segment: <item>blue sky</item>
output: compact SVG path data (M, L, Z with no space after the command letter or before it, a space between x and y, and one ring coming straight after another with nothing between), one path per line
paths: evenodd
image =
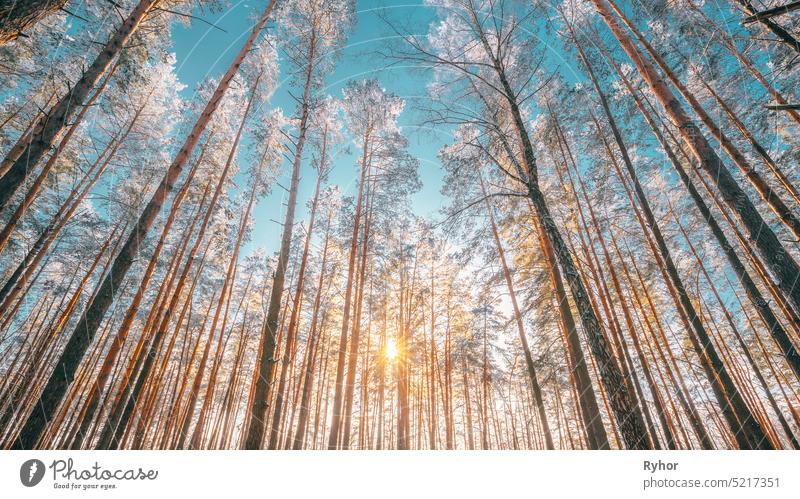
M433 9L422 5L420 0L367 0L356 2L356 22L335 69L326 79L328 94L341 98L341 89L351 80L377 78L385 89L406 99L406 108L399 120L410 143L409 150L420 162L420 177L424 186L413 198L413 207L418 216L435 217L443 201L440 193L442 174L437 158L438 149L450 140L446 132L419 129L420 117L413 109L414 100L425 95L426 74L403 67L386 67L387 61L380 60L377 55L391 34L380 16L382 12L405 23L412 17L420 33L425 33L434 16ZM204 78L219 76L224 72L252 26L252 17L263 9L265 1L242 0L232 2L228 9L219 13L195 11L195 15L222 28L224 32L199 21L193 21L190 26L175 24L172 37L178 76L188 87L184 92L185 97L190 97ZM260 202L254 213L256 223L250 247L263 246L269 253L277 251L280 227L270 220L282 220L283 190L276 188ZM328 183L339 185L345 195L354 195L358 149L350 146L350 153L338 153ZM309 164L307 153L303 166L298 208L301 215L306 216L306 202L313 193L315 175ZM284 83L275 92L270 105L282 108L287 115L293 115L296 105L289 95L291 88ZM284 161L281 185L288 185L289 163ZM240 153L243 169L248 166Z

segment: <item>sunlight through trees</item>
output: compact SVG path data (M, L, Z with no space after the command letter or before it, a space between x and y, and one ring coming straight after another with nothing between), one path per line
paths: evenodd
M427 0L417 5L346 0L266 0L235 6L219 0L28 1L0 8L0 447L21 449L800 449L800 248L798 16L781 1L650 0L632 3L615 0ZM222 37L229 46L202 45L206 36Z

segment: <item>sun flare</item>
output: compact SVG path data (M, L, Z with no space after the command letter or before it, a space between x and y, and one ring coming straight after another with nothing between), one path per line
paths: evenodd
M385 349L385 356L388 361L394 361L397 357L399 353L398 347L395 341L390 338L387 342Z

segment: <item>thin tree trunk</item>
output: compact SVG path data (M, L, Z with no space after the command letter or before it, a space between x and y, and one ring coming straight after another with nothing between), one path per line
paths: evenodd
M750 144L753 149L762 160L762 161L791 196L794 201L800 204L800 193L791 181L776 163L765 148L757 141L753 134L749 131L741 120L730 107L706 81L702 76L698 75L698 79L713 97L742 135Z
M223 321L221 325L216 357L220 358L222 354L223 338L227 321L229 304L232 294L241 245L248 227L249 220L257 194L263 165L264 154L256 169L247 206L241 220L233 252L230 259L221 291L221 301L225 296L226 306ZM210 375L204 400L191 442L191 448L200 449L200 441L207 413L212 402L219 362L215 362ZM252 95L244 114L241 125L244 126L252 101ZM216 327L216 317L211 326L211 339ZM253 95L254 95L258 82L258 78L253 86Z
M467 440L467 448L472 451L475 447L474 443L472 413L468 378L467 359L467 354L465 350L462 354L462 370L463 378L462 382L463 386L465 402L464 403L464 407L466 419L465 423Z
M300 167L307 133L310 110L310 95L313 65L309 63L302 105L302 114L299 126L299 133L293 163L291 180L277 265L273 279L269 305L262 333L259 361L255 381L256 387L251 405L251 417L245 444L247 449L261 449L265 428L268 416L267 410L268 406L267 392L272 383L274 373L276 338L285 278L291 246L300 175ZM270 436L269 448L277 448L277 434ZM288 352L294 338L285 338ZM276 397L282 401L280 390Z
M796 438L771 392L771 391L752 355L749 348L744 341L740 333L730 312L725 305L721 297L702 260L698 254L687 233L674 211L670 210L672 215L692 254L706 280L709 284L716 299L718 304L722 307L724 315L735 337L740 348L749 364L777 417L781 426L795 449L800 449L800 444Z
M547 414L543 399L541 387L539 383L527 338L521 313L518 305L512 277L506 261L505 253L500 240L492 208L487 195L482 175L479 171L480 184L485 201L493 236L509 294L518 334L522 347L532 391L537 408L545 440L546 449L550 450L554 449L552 437L547 419Z
M79 207L85 197L101 176L114 156L118 143L114 141L108 144L109 151L105 151L97 157L85 176L71 191L49 223L42 231L23 259L8 278L0 291L0 315L10 309L15 299L29 283L30 277L36 269L61 231Z
M570 364L570 374L574 381L578 394L579 403L588 445L590 449L609 449L609 443L583 352L577 327L574 320L562 279L557 260L550 243L544 231L539 223L535 222L541 248L548 263L547 268L558 306L559 317L566 334Z
M309 224L305 241L299 269L293 306L289 323L283 361L276 395L273 419L270 436L269 449L278 449L279 430L283 413L283 394L286 381L286 373L288 365L292 360L290 351L299 325L299 314L302 301L304 282L311 238L313 233L320 192L321 183L325 173L320 170L317 180L310 213Z

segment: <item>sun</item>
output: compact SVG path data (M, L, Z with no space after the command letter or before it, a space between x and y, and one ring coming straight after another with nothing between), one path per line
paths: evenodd
M395 341L390 338L387 342L385 349L385 356L388 361L394 361L397 357L399 353L398 347Z

